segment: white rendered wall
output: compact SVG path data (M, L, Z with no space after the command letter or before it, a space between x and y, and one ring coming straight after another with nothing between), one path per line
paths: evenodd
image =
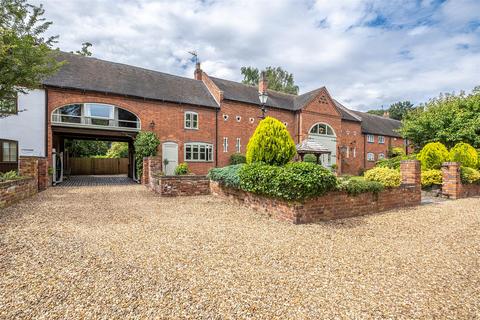
M19 156L34 156L45 157L46 126L45 121L45 90L36 89L31 91L27 94L18 93L18 111L24 110L16 115L12 115L5 118L0 118L0 139L4 139L17 140L19 145Z

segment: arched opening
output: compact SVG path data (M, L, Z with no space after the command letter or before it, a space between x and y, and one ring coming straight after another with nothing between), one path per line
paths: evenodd
M320 154L319 159L322 165L329 167L336 164L337 143L336 136L334 129L328 124L323 122L316 123L310 128L308 138L323 146L327 149L329 153Z

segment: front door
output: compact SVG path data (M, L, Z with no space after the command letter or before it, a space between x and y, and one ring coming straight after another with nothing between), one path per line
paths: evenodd
M177 167L178 163L178 144L174 142L165 142L162 146L162 150L163 170L166 176L167 175L174 175L175 168Z

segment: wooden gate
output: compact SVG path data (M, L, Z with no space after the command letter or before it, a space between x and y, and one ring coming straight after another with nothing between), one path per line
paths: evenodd
M128 158L70 158L69 163L71 170L70 175L105 175L128 174L128 167L129 162Z

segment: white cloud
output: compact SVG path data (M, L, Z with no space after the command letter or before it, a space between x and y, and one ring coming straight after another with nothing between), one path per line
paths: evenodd
M46 18L54 22L49 32L60 35L59 48L68 51L77 50L85 40L93 43L93 52L96 57L190 77L194 74L188 51L195 50L199 53L203 68L208 74L233 80L241 80L240 67L250 65L262 68L268 66L281 66L292 73L303 92L325 85L334 97L357 109L368 109L405 99L420 103L442 91L469 90L480 83L480 49L479 22L480 2L475 0L451 0L444 3L437 1L390 1L372 0L332 1L328 0L278 1L255 0L221 1L207 0L165 1L143 0L95 1L35 0L34 3L45 2Z

